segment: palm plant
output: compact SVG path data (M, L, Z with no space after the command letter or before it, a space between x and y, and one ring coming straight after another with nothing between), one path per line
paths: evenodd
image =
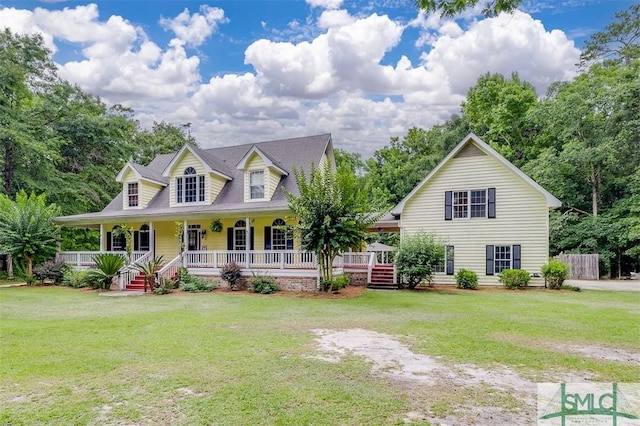
M96 280L99 284L99 288L107 290L110 289L114 277L118 276L121 268L126 265L126 260L122 255L113 253L102 253L95 255L93 259L97 268L90 271L89 274L91 278Z
M26 265L26 276L32 276L34 260L51 257L55 253L60 229L52 223L54 218L60 214L60 209L55 204L47 205L45 194L37 196L33 193L29 195L24 191L20 191L13 202L7 195L0 194L0 250L10 253L16 258L24 260Z
M144 292L148 291L146 290L148 285L151 292L156 286L155 273L163 267L164 263L164 256L158 256L147 262L133 265L134 267L144 275Z

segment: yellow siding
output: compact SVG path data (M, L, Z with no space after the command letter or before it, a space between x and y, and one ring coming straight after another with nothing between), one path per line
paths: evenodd
M212 204L215 200L224 186L226 184L227 180L217 175L213 174L210 174L204 178L207 186L209 186L208 199L204 199L207 201L207 204Z
M176 206L175 181L175 177L184 176L184 170L189 167L193 167L198 175L205 173L205 167L189 150L185 150L182 156L174 165L171 171L170 178L170 206L172 207ZM209 192L205 190L205 203L210 203L210 200L207 199ZM207 176L205 176L205 185L208 185L207 180L208 182Z
M179 253L179 247L177 238L175 235L175 222L171 221L172 222L154 222L153 226L155 233L155 256L164 256L164 260L168 262L174 259Z
M247 202L253 201L250 198L250 172L254 171L258 171L262 170L265 171L265 195L269 194L269 188L268 184L269 180L268 176L269 172L265 170L265 165L264 161L261 156L256 153L254 153L249 159L246 163L245 167L244 180L244 201Z
M462 157L450 159L429 182L406 203L401 218L402 237L421 231L431 232L444 239L447 245L453 245L455 251L454 264L456 273L461 268L474 270L478 275L480 284L498 284L497 277L485 275L485 245L521 245L521 268L531 273L539 273L542 265L547 261L549 248L548 238L549 224L548 208L544 197L525 182L491 156ZM496 187L496 219L444 220L444 203L445 191L484 189L491 187ZM453 276L437 275L436 282L451 281Z
M141 181L139 184L139 204L141 208L146 208L155 195L162 189L162 186L149 182L145 181Z
M268 168L265 174L265 196L269 201L274 194L277 187L280 181L281 177L280 173L270 168Z

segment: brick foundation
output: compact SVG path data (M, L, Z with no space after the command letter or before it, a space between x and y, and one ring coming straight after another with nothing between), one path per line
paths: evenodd
M345 274L349 276L350 280L350 285L353 286L366 286L367 284L367 280L368 276L367 272L345 272Z

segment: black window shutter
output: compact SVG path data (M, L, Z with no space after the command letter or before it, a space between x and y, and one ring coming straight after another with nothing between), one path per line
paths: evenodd
M139 235L140 235L139 231L134 231L133 239L134 241L134 251L136 251L140 250L139 243Z
M446 191L445 194L445 220L452 220L452 191Z
M293 238L288 237L286 241L286 249L289 250L293 250L294 246L293 242Z
M521 245L513 245L512 247L513 263L513 269L521 269Z
M234 229L233 227L229 227L228 229L227 227L227 250L231 251L234 247Z
M254 250L254 227L250 227L250 250Z
M495 218L496 216L496 198L495 200L496 193L496 189L494 188L488 188L488 218Z
M265 226L264 229L264 249L267 250L271 250L271 227L269 226Z
M453 259L454 247L452 246L446 246L445 251L447 255L446 262L446 274L449 275L453 275L454 273L454 257Z
M487 245L486 248L486 275L494 275L494 246L492 245Z
M112 232L107 232L106 237L107 243L106 248L107 246L107 251L112 251Z

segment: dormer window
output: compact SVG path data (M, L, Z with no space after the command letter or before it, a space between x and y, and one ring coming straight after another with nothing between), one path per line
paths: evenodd
M250 199L254 200L259 199L265 199L264 176L264 171L260 171L251 171L249 176L250 186Z
M176 178L176 203L186 203L205 202L205 175L198 175L194 167L187 167L184 172L184 176Z
M134 183L128 183L127 188L127 193L128 207L137 207L139 206L138 197L138 183L136 182Z

